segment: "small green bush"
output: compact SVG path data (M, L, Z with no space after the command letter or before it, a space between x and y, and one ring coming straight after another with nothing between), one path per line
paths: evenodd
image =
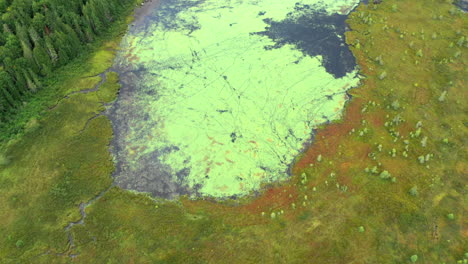
M391 174L387 171L385 170L380 173L380 178L383 179L387 179L391 178Z
M0 154L0 166L4 166L9 165L11 161L9 157L5 156L4 154Z
M423 56L422 50L420 49L416 52L416 56L421 57Z
M23 240L17 240L15 244L17 248L20 248L24 246L24 244Z
M417 186L413 186L409 191L409 194L413 196L417 196L418 194Z
M384 71L377 77L381 80L384 79L387 75L386 71Z

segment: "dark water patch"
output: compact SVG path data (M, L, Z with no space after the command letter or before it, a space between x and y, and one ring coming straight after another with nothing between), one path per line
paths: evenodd
M200 25L194 16L180 16L180 13L189 9L203 4L206 0L199 0L195 1L191 0L162 0L158 7L153 10L143 18L130 29L130 33L143 32L146 34L152 34L152 32L147 31L149 25L156 24L166 31L183 31L189 34L194 31L200 28Z
M141 154L137 149L135 154L130 154L126 148L128 141L125 136L130 134L130 130L134 129L138 130L139 138L145 138L149 135L145 129L138 129L138 122L135 120L145 120L150 127L154 121L150 120L147 112L143 111L135 111L133 102L135 94L144 94L157 100L161 97L157 90L136 85L143 76L142 73L145 69L139 69L131 71L122 71L116 64L112 70L120 72L120 82L125 89L121 89L118 98L109 109L107 109L106 114L111 121L114 133L110 146L110 150L114 157L115 169L113 176L115 184L125 189L149 193L154 196L163 198L172 199L176 196L180 195L197 193L193 188L189 189L185 185L181 184L185 178L190 172L190 168L185 168L179 171L174 172L172 168L160 162L160 157L166 153L180 150L176 147L162 149L148 153ZM135 160L130 155L138 155L138 159ZM133 162L127 162L133 160Z
M454 5L455 5L465 12L468 12L468 0L456 0L458 1L454 1Z
M355 69L356 63L355 59L349 48L346 44L344 34L347 28L345 21L348 15L331 14L327 14L325 10L318 10L318 8L313 6L296 3L295 10L287 14L287 17L281 21L277 21L267 18L263 21L268 24L265 31L253 33L256 34L266 36L273 40L276 44L264 47L268 50L280 48L287 44L292 44L306 56L314 57L320 55L323 59L322 63L328 73L332 74L336 78L340 78L351 72Z

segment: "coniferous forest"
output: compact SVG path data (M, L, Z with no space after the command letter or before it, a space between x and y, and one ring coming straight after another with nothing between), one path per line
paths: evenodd
M5 122L12 118L14 112L18 111L24 103L33 94L43 87L42 81L49 76L54 70L66 64L80 53L87 43L91 43L99 36L104 33L110 24L117 18L127 5L135 1L129 0L0 0L1 27L0 32L0 123Z

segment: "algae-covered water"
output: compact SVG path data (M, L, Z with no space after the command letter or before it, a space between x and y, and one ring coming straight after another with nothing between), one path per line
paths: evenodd
M220 197L245 195L260 188L261 184L288 178L288 167L311 138L312 129L319 124L340 118L347 96L346 91L359 83L354 59L344 41L345 21L347 13L359 3L354 0L317 1L259 0L163 0L150 14L137 20L123 40L115 68L120 72L123 86L118 99L112 107L110 117L113 122L115 135L112 146L117 166L115 181L120 187L151 193L156 196L173 197L180 194L201 195Z

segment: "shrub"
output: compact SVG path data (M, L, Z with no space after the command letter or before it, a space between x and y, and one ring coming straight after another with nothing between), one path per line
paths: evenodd
M413 196L417 196L418 195L417 186L413 186L409 191L409 194Z
M381 80L384 79L387 75L386 71L384 71L377 77Z
M0 154L0 166L4 166L9 165L11 161L9 157L5 156L4 154Z
M20 248L24 246L24 242L21 240L17 240L15 244L16 246L16 247Z
M384 179L388 179L391 178L391 174L387 171L385 170L380 173L380 178Z
M447 92L448 91L443 91L439 97L438 100L439 102L443 102L445 99Z
M421 57L423 56L422 50L420 49L416 52L416 56Z

